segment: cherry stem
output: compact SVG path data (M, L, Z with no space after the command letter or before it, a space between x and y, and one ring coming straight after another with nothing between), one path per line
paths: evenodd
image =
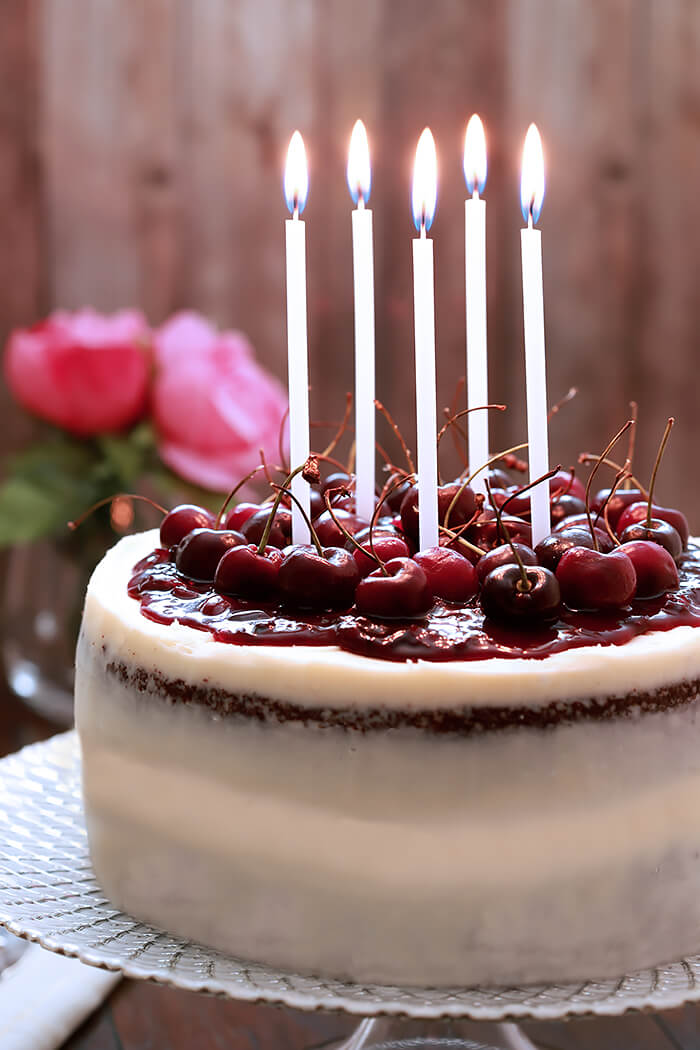
M324 450L323 455L330 455L335 449L342 438L349 425L349 421L352 409L353 396L350 392L346 392L346 404L344 416L335 434L330 442Z
M438 476L439 484L441 481L439 466L439 461L440 443L446 432L449 428L456 425L458 420L466 416L473 411L480 411L493 409L500 411L505 411L507 406L503 404L486 404L484 405L474 406L467 408L448 416L447 421L440 430L437 437ZM449 412L449 408L445 408L445 414Z
M585 452L579 454L578 459L579 464L586 465L599 461L604 465L614 469L616 473L624 469L622 465L613 460L608 457L601 457L596 454ZM648 494L646 489L634 474L629 474L629 480L635 485L646 498Z
M411 454L399 429L393 418L381 401L375 399L374 403L377 410L384 416L399 442L407 462L410 473L415 473L415 466Z
M630 430L629 436L627 456L625 465L628 466L628 474L625 480L625 488L629 488L631 483L631 475L630 473L633 463L636 444L636 439L638 412L638 403L634 400L629 402L630 412L630 417L633 421L633 425Z
M468 438L461 428L454 426L451 430L454 446L457 454L464 462L464 467L468 469L468 461L467 448ZM458 380L456 384L452 400L449 407L444 410L445 415L447 419L454 417L458 410L458 404L461 396L466 386L466 376L462 375ZM461 445L459 441L460 435L465 445Z
M144 502L158 510L165 516L169 512L155 501L148 497L140 494L128 493L116 493L94 503L77 518L67 522L67 526L71 531L75 531L83 522L97 510L103 506L110 504L118 499L129 499Z
M520 592L529 592L532 588L532 584L527 576L524 564L512 541L509 531L502 521L502 510L505 503L499 508L494 501L489 481L486 478L485 485L490 503L496 515L498 532L499 536L503 534L510 547L519 568L521 577L518 582L517 587ZM535 484L545 479L540 479L532 484Z
M466 479L455 494L448 507L443 522L444 527L447 528L449 523L449 518L463 491L478 474L500 460L505 456L513 452L519 451L528 447L527 443L523 443L506 450L490 458L486 463L482 465L470 475Z
M348 541L352 543L355 548L370 556L378 565L385 576L389 575L388 571L385 564L375 552L370 529L369 542L370 549L368 550L361 545L343 525L337 517L331 506L329 490L324 493L324 499L329 514L334 523Z
M605 528L610 538L616 546L620 546L620 542L614 532L609 522L609 506L612 499L622 482L627 480L629 476L629 472L627 468L628 461L627 459L625 467L618 472L610 491L596 517L596 525L602 513Z
M216 529L220 528L225 513L229 504L236 494L245 483L249 481L261 470L267 468L261 463L254 468L232 488L223 503L216 517L215 526Z
M278 434L278 448L280 460L286 472L288 472L289 466L284 451L284 429L288 419L290 410L288 405L281 418Z
M599 468L604 461L609 453L620 438L634 425L634 421L630 418L616 434L606 447L603 452L598 458L589 475L585 491L585 506L588 523L595 551L599 553L599 544L592 520L590 509L590 492L593 479Z
M540 477L519 488L504 501L500 508L501 515L509 503L514 499L520 496L542 482L549 480L552 477L561 469L561 465L557 466Z
M268 542L274 519L284 494L291 495L287 487L290 485L293 478L303 471L305 464L301 464L288 474L282 486L271 483L276 493L271 509L266 522L264 530L258 545L257 552L258 555L263 555Z
M443 525L439 525L439 532L450 537L451 540L459 543L480 557L484 555L484 550L471 542L464 538L463 533L473 522L460 526L457 531Z
M309 530L311 538L319 556L323 557L323 551L317 534L309 517L301 503L291 490L286 490L286 494L299 510ZM273 487L281 491L285 491L284 487L273 483Z
M548 413L547 420L550 421L554 415L555 415L560 411L563 406L575 398L578 393L578 388L572 386L564 397L563 397L551 407Z
M646 527L649 528L651 524L652 516L653 493L656 481L658 471L670 434L675 422L674 417L670 417L667 422L654 465L650 481L647 508L646 523Z
M354 438L350 448L346 465L346 469L348 473L352 473L355 465L356 447L356 441Z

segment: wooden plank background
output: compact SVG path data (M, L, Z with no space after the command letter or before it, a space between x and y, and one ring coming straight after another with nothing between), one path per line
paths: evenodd
M494 426L494 445L510 444L524 435L518 172L523 133L532 118L540 125L547 153L548 185L542 217L550 389L552 401L576 384L581 393L552 426L552 457L569 463L581 447L600 447L626 417L629 398L640 401L639 471L646 476L667 415L679 421L660 483L660 498L679 501L700 523L700 487L692 484L700 433L697 372L700 323L700 5L694 0L431 0L156 0L3 0L0 17L0 335L56 306L91 304L105 311L139 303L154 323L185 305L249 333L263 362L285 377L282 166L289 134L297 125L305 136L311 161L311 192L307 208L312 414L339 413L352 376L350 204L344 177L347 144L354 117L363 116L371 134L377 265L378 391L413 440L410 172L415 143L424 124L433 127L439 152L440 182L435 236L440 405L446 404L465 365L461 148L466 120L477 109L486 123L491 167L487 189L491 395L511 408ZM16 445L27 431L16 412L1 442Z

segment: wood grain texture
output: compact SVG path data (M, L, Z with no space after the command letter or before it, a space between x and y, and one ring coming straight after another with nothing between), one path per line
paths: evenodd
M6 328L53 305L76 306L89 301L103 310L139 303L156 323L177 307L191 306L249 333L262 360L283 379L285 371L282 166L289 135L296 126L305 134L312 173L307 217L312 415L339 414L352 378L351 207L344 176L349 130L360 114L369 128L373 158L377 275L378 393L393 409L411 445L414 427L410 182L414 146L425 123L433 128L438 146L440 182L435 226L439 408L446 404L465 365L461 141L469 113L480 111L488 136L488 306L491 393L511 405L508 415L493 421L493 445L502 447L524 434L523 361L519 246L518 167L525 128L532 118L540 124L548 159L548 189L542 216L550 395L554 401L575 384L581 394L552 425L552 458L569 463L583 445L601 447L626 416L631 397L640 401L639 470L645 476L665 418L674 412L679 424L661 479L660 495L669 501L680 491L692 518L700 517L700 491L683 486L700 439L697 387L700 253L700 97L696 72L700 58L700 9L694 0L613 0L601 6L578 0L435 0L427 10L422 0L298 0L292 5L279 0L146 0L135 6L112 0L10 0L0 8L4 93L0 117L0 220L18 251L0 261L0 326Z

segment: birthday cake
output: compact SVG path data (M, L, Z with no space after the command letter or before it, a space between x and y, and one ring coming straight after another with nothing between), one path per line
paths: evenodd
M289 544L290 510L282 504L238 507L226 519L189 506L170 511L157 531L124 538L104 557L89 584L77 657L76 718L82 748L85 807L91 855L97 877L115 906L173 933L273 967L357 981L409 985L504 984L611 976L670 960L700 949L700 549L679 512L658 507L632 489L603 494L582 516L583 488L571 475L551 477L553 533L532 549L524 493L496 470L491 476L490 507L460 480L439 490L444 547L416 553L416 494L409 478L394 487L370 531L352 514L352 495L341 485L330 498L312 500L320 547Z

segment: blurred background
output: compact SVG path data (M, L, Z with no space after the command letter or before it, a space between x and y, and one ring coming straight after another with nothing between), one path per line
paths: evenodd
M493 422L495 446L524 438L524 385L519 244L519 162L526 125L537 120L545 143L548 180L542 218L550 401L577 385L580 395L554 419L551 438L553 462L571 463L582 447L600 449L627 416L629 398L640 402L637 470L645 480L667 416L678 418L659 484L660 501L679 500L696 524L700 515L700 488L692 484L700 426L697 386L700 332L700 7L696 0L422 0L139 0L4 0L0 12L0 321L2 334L55 308L141 306L154 324L182 306L194 307L219 324L244 329L267 368L286 379L282 169L290 132L299 126L308 147L311 184L307 210L312 416L340 415L352 378L351 204L344 175L350 130L359 115L368 127L372 152L377 275L378 395L392 409L413 447L412 314L409 187L416 140L427 123L436 135L440 175L435 237L439 407L447 404L464 369L463 134L470 113L478 110L486 125L490 167L487 188L490 381L493 399L509 403L510 412ZM28 425L4 392L2 445L8 448L24 441Z

